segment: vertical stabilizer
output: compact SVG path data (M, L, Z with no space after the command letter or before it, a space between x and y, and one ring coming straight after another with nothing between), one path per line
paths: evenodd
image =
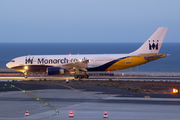
M168 29L168 27L161 27L157 29L151 36L140 48L135 51L129 54L134 54L149 53L159 53L159 51L163 42L165 36Z

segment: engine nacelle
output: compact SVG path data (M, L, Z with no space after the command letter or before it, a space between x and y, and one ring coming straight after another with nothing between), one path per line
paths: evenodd
M49 76L62 75L67 73L68 71L62 68L58 67L48 67L46 71Z

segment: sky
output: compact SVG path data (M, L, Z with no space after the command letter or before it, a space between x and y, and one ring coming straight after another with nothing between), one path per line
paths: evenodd
M142 43L146 41L158 27L169 27L168 31L165 38L164 42L180 42L180 0L0 0L0 42L3 43L97 43L106 43L110 42L115 43L123 43L127 42L129 43L142 42Z

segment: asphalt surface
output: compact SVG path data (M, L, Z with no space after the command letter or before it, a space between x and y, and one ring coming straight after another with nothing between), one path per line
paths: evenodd
M82 119L91 120L98 120L103 119L103 115L104 111L108 111L109 118L107 119L118 120L122 119L125 120L143 120L148 118L148 120L170 120L168 119L179 120L180 116L178 112L180 109L180 98L179 94L144 94L140 93L117 88L102 86L77 85L69 84L39 83L9 82L0 82L0 105L1 103L0 112L0 119L5 120L21 120L28 119L32 120L37 119L39 120L44 119L56 120L63 119L73 119L78 120ZM73 110L75 117L73 118L68 118L68 112ZM25 110L29 110L30 114L30 117L24 117ZM151 98L145 98L145 96L149 96Z
M144 98L144 96L150 96L152 98L180 98L180 94L145 94L137 92L126 90L118 88L112 87L101 86L83 85L76 85L68 83L66 84L44 83L32 83L26 82L28 83L22 82L0 82L0 92L11 91L19 91L19 90L13 87L10 86L13 85L20 88L24 90L35 90L52 89L71 89L69 88L61 85L66 85L75 89L81 90L84 91L91 91L98 92L97 95L100 94L115 94L117 98L118 97L137 97Z

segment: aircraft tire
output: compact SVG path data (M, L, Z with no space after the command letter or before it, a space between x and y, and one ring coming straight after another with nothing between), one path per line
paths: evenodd
M78 78L80 79L83 78L82 74L81 76L80 74Z
M84 77L85 78L89 78L89 75L86 74Z
M74 78L77 79L79 78L79 75L74 75Z
M24 78L28 78L27 74L26 76L25 74Z

